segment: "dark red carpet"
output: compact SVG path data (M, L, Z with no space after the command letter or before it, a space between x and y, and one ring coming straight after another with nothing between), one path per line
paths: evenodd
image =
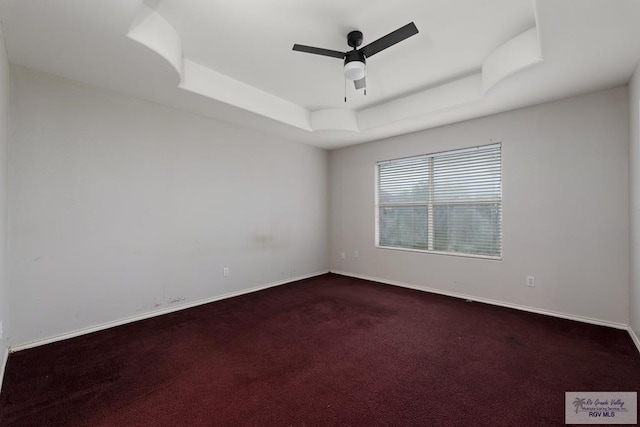
M640 391L640 356L626 332L476 303L330 274L12 354L9 359L0 401L0 426L244 426L537 426L564 425L564 391Z

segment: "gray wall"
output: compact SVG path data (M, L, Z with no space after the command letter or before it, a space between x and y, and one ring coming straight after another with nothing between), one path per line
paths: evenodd
M328 157L326 151L270 137L213 120L87 87L18 66L11 68L11 124L9 150L9 248L12 332L9 345L18 345L272 283L325 271L327 267L328 203ZM223 267L230 268L230 277L223 277Z
M619 88L331 152L269 137L209 119L109 93L15 66L12 70L9 184L9 272L12 328L8 345L19 345L289 279L323 271L329 265L332 270L611 323L629 324L629 272L638 266L629 262L629 195L639 186L635 177L629 190L629 132L637 147L637 109L629 127L627 88ZM498 261L380 249L374 247L374 201L375 161L494 142L503 142L504 258ZM633 278L631 315L634 328L638 330L638 284ZM525 287L526 275L536 276L535 288ZM638 72L631 91L638 105ZM231 276L222 278L222 267L230 267Z
M8 119L9 91L9 66L0 22L0 322L2 322L3 335L0 341L0 385L1 387L8 348L8 342L7 337L10 332L10 327L8 311L9 307L8 296L7 272L7 171Z
M640 332L640 64L636 69L629 83L629 105L630 127L630 149L629 153L630 175L630 220L631 224L630 267L631 278L630 283L630 325L635 333L637 339Z
M628 324L629 250L628 104L626 87L613 89L385 140L330 152L330 265L332 270L460 295L464 295L573 316L622 325ZM375 161L485 144L493 141L502 141L503 178L503 261L497 261L375 248L374 234L375 224L374 207ZM535 276L535 288L525 287L526 275ZM346 259L339 258L342 251L346 252Z

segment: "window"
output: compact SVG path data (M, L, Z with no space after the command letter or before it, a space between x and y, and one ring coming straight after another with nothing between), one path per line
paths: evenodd
M380 247L406 249L442 253L468 255L500 259L502 251L501 143L465 149L378 162L377 169L376 244Z

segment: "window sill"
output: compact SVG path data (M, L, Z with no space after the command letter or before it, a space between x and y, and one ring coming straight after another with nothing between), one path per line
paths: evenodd
M441 255L459 257L468 258L483 259L493 261L502 261L502 256L497 257L493 256L489 256L481 255L460 253L439 251L435 251L416 249L384 246L376 245L376 249L380 249L398 251L412 252L428 254Z

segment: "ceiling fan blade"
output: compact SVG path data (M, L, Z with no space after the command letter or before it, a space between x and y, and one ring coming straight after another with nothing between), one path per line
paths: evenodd
M294 44L293 49L295 51L303 52L320 55L338 58L343 59L346 53L337 51L309 46Z
M362 77L364 78L358 80L354 80L355 89L357 90L361 89L366 88L366 77Z
M365 46L360 49L367 58L372 56L379 52L412 36L418 33L418 29L413 22L408 24L376 40Z

